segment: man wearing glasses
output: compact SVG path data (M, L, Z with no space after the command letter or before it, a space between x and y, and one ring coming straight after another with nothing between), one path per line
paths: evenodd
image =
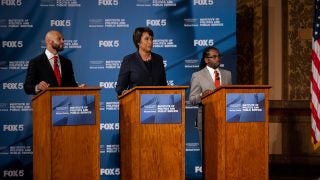
M206 95L210 93L214 90L222 85L232 84L232 79L231 72L227 70L220 68L221 55L218 49L212 46L204 48L202 55L201 61L199 66L200 70L192 74L191 81L191 85L189 97L189 100L192 105L199 105L198 112L196 122L196 126L198 129L199 135L200 149L202 153L202 110L201 97Z

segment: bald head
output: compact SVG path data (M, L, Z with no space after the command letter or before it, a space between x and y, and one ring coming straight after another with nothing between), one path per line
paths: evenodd
M63 51L64 47L64 38L62 34L58 31L54 30L51 30L46 33L45 39L46 47L51 53L56 54L61 51Z

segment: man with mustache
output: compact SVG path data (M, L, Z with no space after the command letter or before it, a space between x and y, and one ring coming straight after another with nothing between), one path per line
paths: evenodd
M26 77L24 85L24 91L28 94L35 94L48 88L49 87L77 87L78 85L75 80L72 62L68 59L58 54L60 52L64 50L64 38L61 32L55 30L51 30L46 33L45 39L46 49L43 53L29 61ZM79 86L84 86L83 84Z
M206 95L210 93L214 90L222 85L232 84L232 79L231 72L220 67L221 55L219 50L212 46L208 46L203 51L202 58L199 66L200 70L192 74L190 92L189 96L189 100L192 105L198 105L199 107L196 121L196 125L198 129L200 146L200 150L202 151L202 110L201 97Z

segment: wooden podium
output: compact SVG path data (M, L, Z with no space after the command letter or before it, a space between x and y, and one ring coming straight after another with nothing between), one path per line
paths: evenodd
M264 85L232 85L228 86L223 86L217 89L212 93L202 98L202 102L204 106L203 113L203 128L204 144L203 169L204 179L209 180L229 180L233 179L238 180L245 179L243 180L251 179L268 180L268 128L269 90L270 86ZM243 118L243 120L250 120L245 122L230 122L227 116L227 110L231 112L235 112L242 109L244 111L254 111L259 110L254 108L259 105L251 102L246 103L246 97L263 93L264 101L258 106L264 106L261 114L264 119L263 120L259 119ZM228 103L227 98L234 94L237 98ZM237 119L241 118L238 113ZM227 109L227 104L230 105Z
M100 108L99 110L100 97L99 92L101 88L92 88L88 87L80 88L66 88L50 88L38 94L32 99L33 115L33 179L38 180L67 180L71 179L84 180L96 180L100 179ZM93 110L95 123L91 125L59 125L57 126L53 124L53 106L52 104L53 98L66 96L74 98L81 97L86 97L90 96L93 100L90 106L94 106ZM65 112L69 111L62 108L61 108ZM72 109L81 112L78 109Z
M164 179L171 180L185 180L185 90L188 86L138 86L119 96L120 116L120 175L122 180L126 179L135 180L160 180ZM156 96L149 105L151 109L155 107L161 107L158 105L154 106L158 102L157 98L164 96L173 95L180 97L179 105L181 108L181 115L180 123L143 123L141 112L143 104L141 99L147 95Z

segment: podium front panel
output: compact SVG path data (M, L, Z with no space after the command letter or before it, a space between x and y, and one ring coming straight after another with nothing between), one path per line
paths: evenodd
M49 88L49 89L35 97L32 102L33 108L33 145L34 153L33 168L33 176L35 180L49 179L89 179L96 180L100 179L100 112L99 105L100 101L99 88ZM94 99L92 112L94 115L94 123L90 124L74 124L54 126L53 121L53 110L52 97L88 97L94 96ZM74 113L74 109L69 109L69 113ZM81 121L81 118L77 116L80 119L74 121Z
M135 179L139 180L144 179L178 179L185 180L185 126L185 94L184 89L167 88L159 89L156 87L148 89L137 89L120 100L120 153L121 179ZM161 112L159 115L157 111Z
M204 179L208 180L215 179L268 179L268 105L268 91L269 87L253 86L230 86L226 87L223 87L201 100L204 106L203 113L204 120L203 132L204 141L203 164ZM232 117L237 120L230 122L227 121L227 94L249 95L249 96L258 94L265 99L263 99L264 104L261 105L259 100L248 103L244 103L242 98L238 101L245 104L240 108L245 111L250 110L246 106L256 106L264 110L262 120L260 116L252 116L260 118L258 119L252 119L251 115L249 117ZM247 116L240 113L236 116ZM239 105L235 105L235 109L238 108ZM246 122L239 120L244 118Z

